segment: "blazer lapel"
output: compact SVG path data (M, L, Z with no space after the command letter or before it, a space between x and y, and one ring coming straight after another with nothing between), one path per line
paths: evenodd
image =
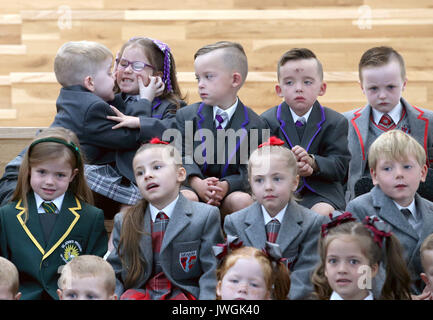
M368 138L368 131L370 120L369 121L371 107L369 105L365 106L365 107L355 111L352 120L351 118L351 123L354 128L359 144L360 148L359 152L362 156L361 174L364 172L367 161L367 154L368 150L366 148L365 144Z
M299 225L303 220L300 211L299 205L292 200L288 205L286 209L279 233L276 241L280 246L282 252L284 252L288 247L298 236L302 230Z
M300 139L299 139L289 107L286 102L282 102L277 109L277 119L279 122L279 126L282 133L286 141L288 146L291 148L296 145L300 145L301 143Z
M322 128L322 124L326 121L325 113L323 108L317 100L312 107L312 111L306 124L306 126L301 142L301 146L308 152L311 145L314 140Z
M415 197L415 202L417 210L418 213L419 211L422 215L422 222L423 220L421 234L420 238L420 242L422 242L421 238L422 239L425 239L431 232L431 226L433 226L433 212L429 211L430 210L426 208L424 204L425 199L422 199L420 195L416 194Z
M146 263L146 275L150 277L153 267L153 254L152 239L151 216L149 207L147 207L145 213L143 220L143 225L144 233L141 238L139 243L140 249Z
M402 98L401 102L404 107L406 111L410 127L410 133L418 142L422 141L421 145L422 145L427 155L428 155L428 147L427 142L429 123L429 119L423 116L424 111L411 105ZM427 161L428 163L428 158Z
M264 247L266 240L266 232L265 227L263 221L263 216L260 204L257 202L255 202L250 211L245 221L245 232L246 236L253 247L259 248L259 249Z
M176 204L164 235L164 238L162 243L160 252L162 253L167 247L173 239L187 227L190 223L192 213L192 209L186 198L185 199L180 193L178 200Z

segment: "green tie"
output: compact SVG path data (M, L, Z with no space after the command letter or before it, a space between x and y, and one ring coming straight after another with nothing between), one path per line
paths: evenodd
M52 214L56 213L57 208L55 204L52 202L43 202L41 206L42 206L46 213Z

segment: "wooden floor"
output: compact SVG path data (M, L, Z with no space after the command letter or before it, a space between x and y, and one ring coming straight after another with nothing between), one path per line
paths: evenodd
M340 111L345 111L364 105L365 100L358 83L357 64L363 52L372 46L383 45L392 46L402 54L406 62L409 82L403 95L413 104L433 110L433 2L429 0L408 1L404 0L385 1L365 0L206 0L166 0L157 2L146 0L119 1L115 0L78 0L72 1L38 0L3 1L0 11L0 127L22 126L37 127L50 125L55 113L55 101L60 90L53 73L53 63L56 52L63 43L72 40L89 40L103 42L115 54L124 42L133 36L141 35L159 39L170 45L176 60L181 88L190 103L198 101L195 78L193 72L193 55L198 48L206 44L220 40L238 41L244 46L249 60L249 74L246 82L239 94L244 103L260 113L280 102L274 91L276 80L276 64L281 54L293 47L308 47L314 51L323 64L328 85L327 94L319 99L322 104Z

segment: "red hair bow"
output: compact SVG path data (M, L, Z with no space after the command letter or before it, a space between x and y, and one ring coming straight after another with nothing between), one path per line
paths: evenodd
M373 240L378 244L381 249L382 247L383 239L391 236L392 235L391 231L391 227L382 220L381 220L376 216L372 215L374 216L366 216L363 222L365 227L370 230L373 234L374 238Z
M222 244L216 244L218 245L212 247L215 256L220 260L221 260L230 252L243 246L243 242L241 241L237 241L240 239L236 236L227 235L226 242Z
M271 136L267 141L259 145L258 148L260 148L267 145L278 145L276 146L284 145L284 141L280 139L275 136Z
M357 221L356 220L352 215L350 212L345 212L343 213L336 211L333 213L329 214L329 216L331 220L331 222L322 225L321 230L321 234L322 238L326 236L328 234L329 230L341 224L353 221Z
M152 138L149 142L151 144L166 144L168 145L169 143L165 141L160 140L158 137L156 137Z

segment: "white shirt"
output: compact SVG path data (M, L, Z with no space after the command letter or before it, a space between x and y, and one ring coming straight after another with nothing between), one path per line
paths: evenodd
M331 296L329 300L344 300L337 292L333 291ZM373 295L371 291L368 291L369 293L367 297L362 300L374 300L374 299Z
M399 210L404 209L409 209L411 213L411 214L408 219L408 223L412 226L419 236L421 235L422 225L422 218L419 214L416 209L415 202L415 198L408 207L404 207L400 206L397 202L393 201Z
M281 224L283 220L288 204L286 204L286 205L278 214L273 217L271 217L264 206L262 204L261 206L264 219L264 223L266 227L267 223L274 219L278 220L280 223Z
M151 204L149 202L149 207L152 221L155 222L157 214L160 212L164 212L170 219L172 217L173 211L178 200L179 196L177 196L175 200L174 200L169 204L167 206L160 210L155 207Z
M64 198L65 194L63 194L55 199L50 201L47 201L41 198L37 193L33 192L35 197L37 212L40 213L45 213L45 211L43 207L41 206L43 202L52 202L56 205L56 209L57 208L55 213L58 214L60 211Z
M227 109L223 109L218 106L214 106L213 109L213 118L214 120L218 109L222 111L222 112L226 112L228 116L227 120L224 123L223 128L225 128L229 122L234 113L235 113L238 102L238 98L236 98L236 100L234 104L228 108Z
M392 119L394 122L394 124L398 124L400 120L402 112L402 107L403 109L401 102L400 102L388 113L387 113ZM371 108L373 113L373 118L374 122L378 125L380 120L385 113L383 113L373 108Z
M302 116L298 116L290 107L289 109L291 113L294 122L295 124L297 120L301 118L303 118L305 119L305 123L307 123L312 110L312 105L309 110Z

